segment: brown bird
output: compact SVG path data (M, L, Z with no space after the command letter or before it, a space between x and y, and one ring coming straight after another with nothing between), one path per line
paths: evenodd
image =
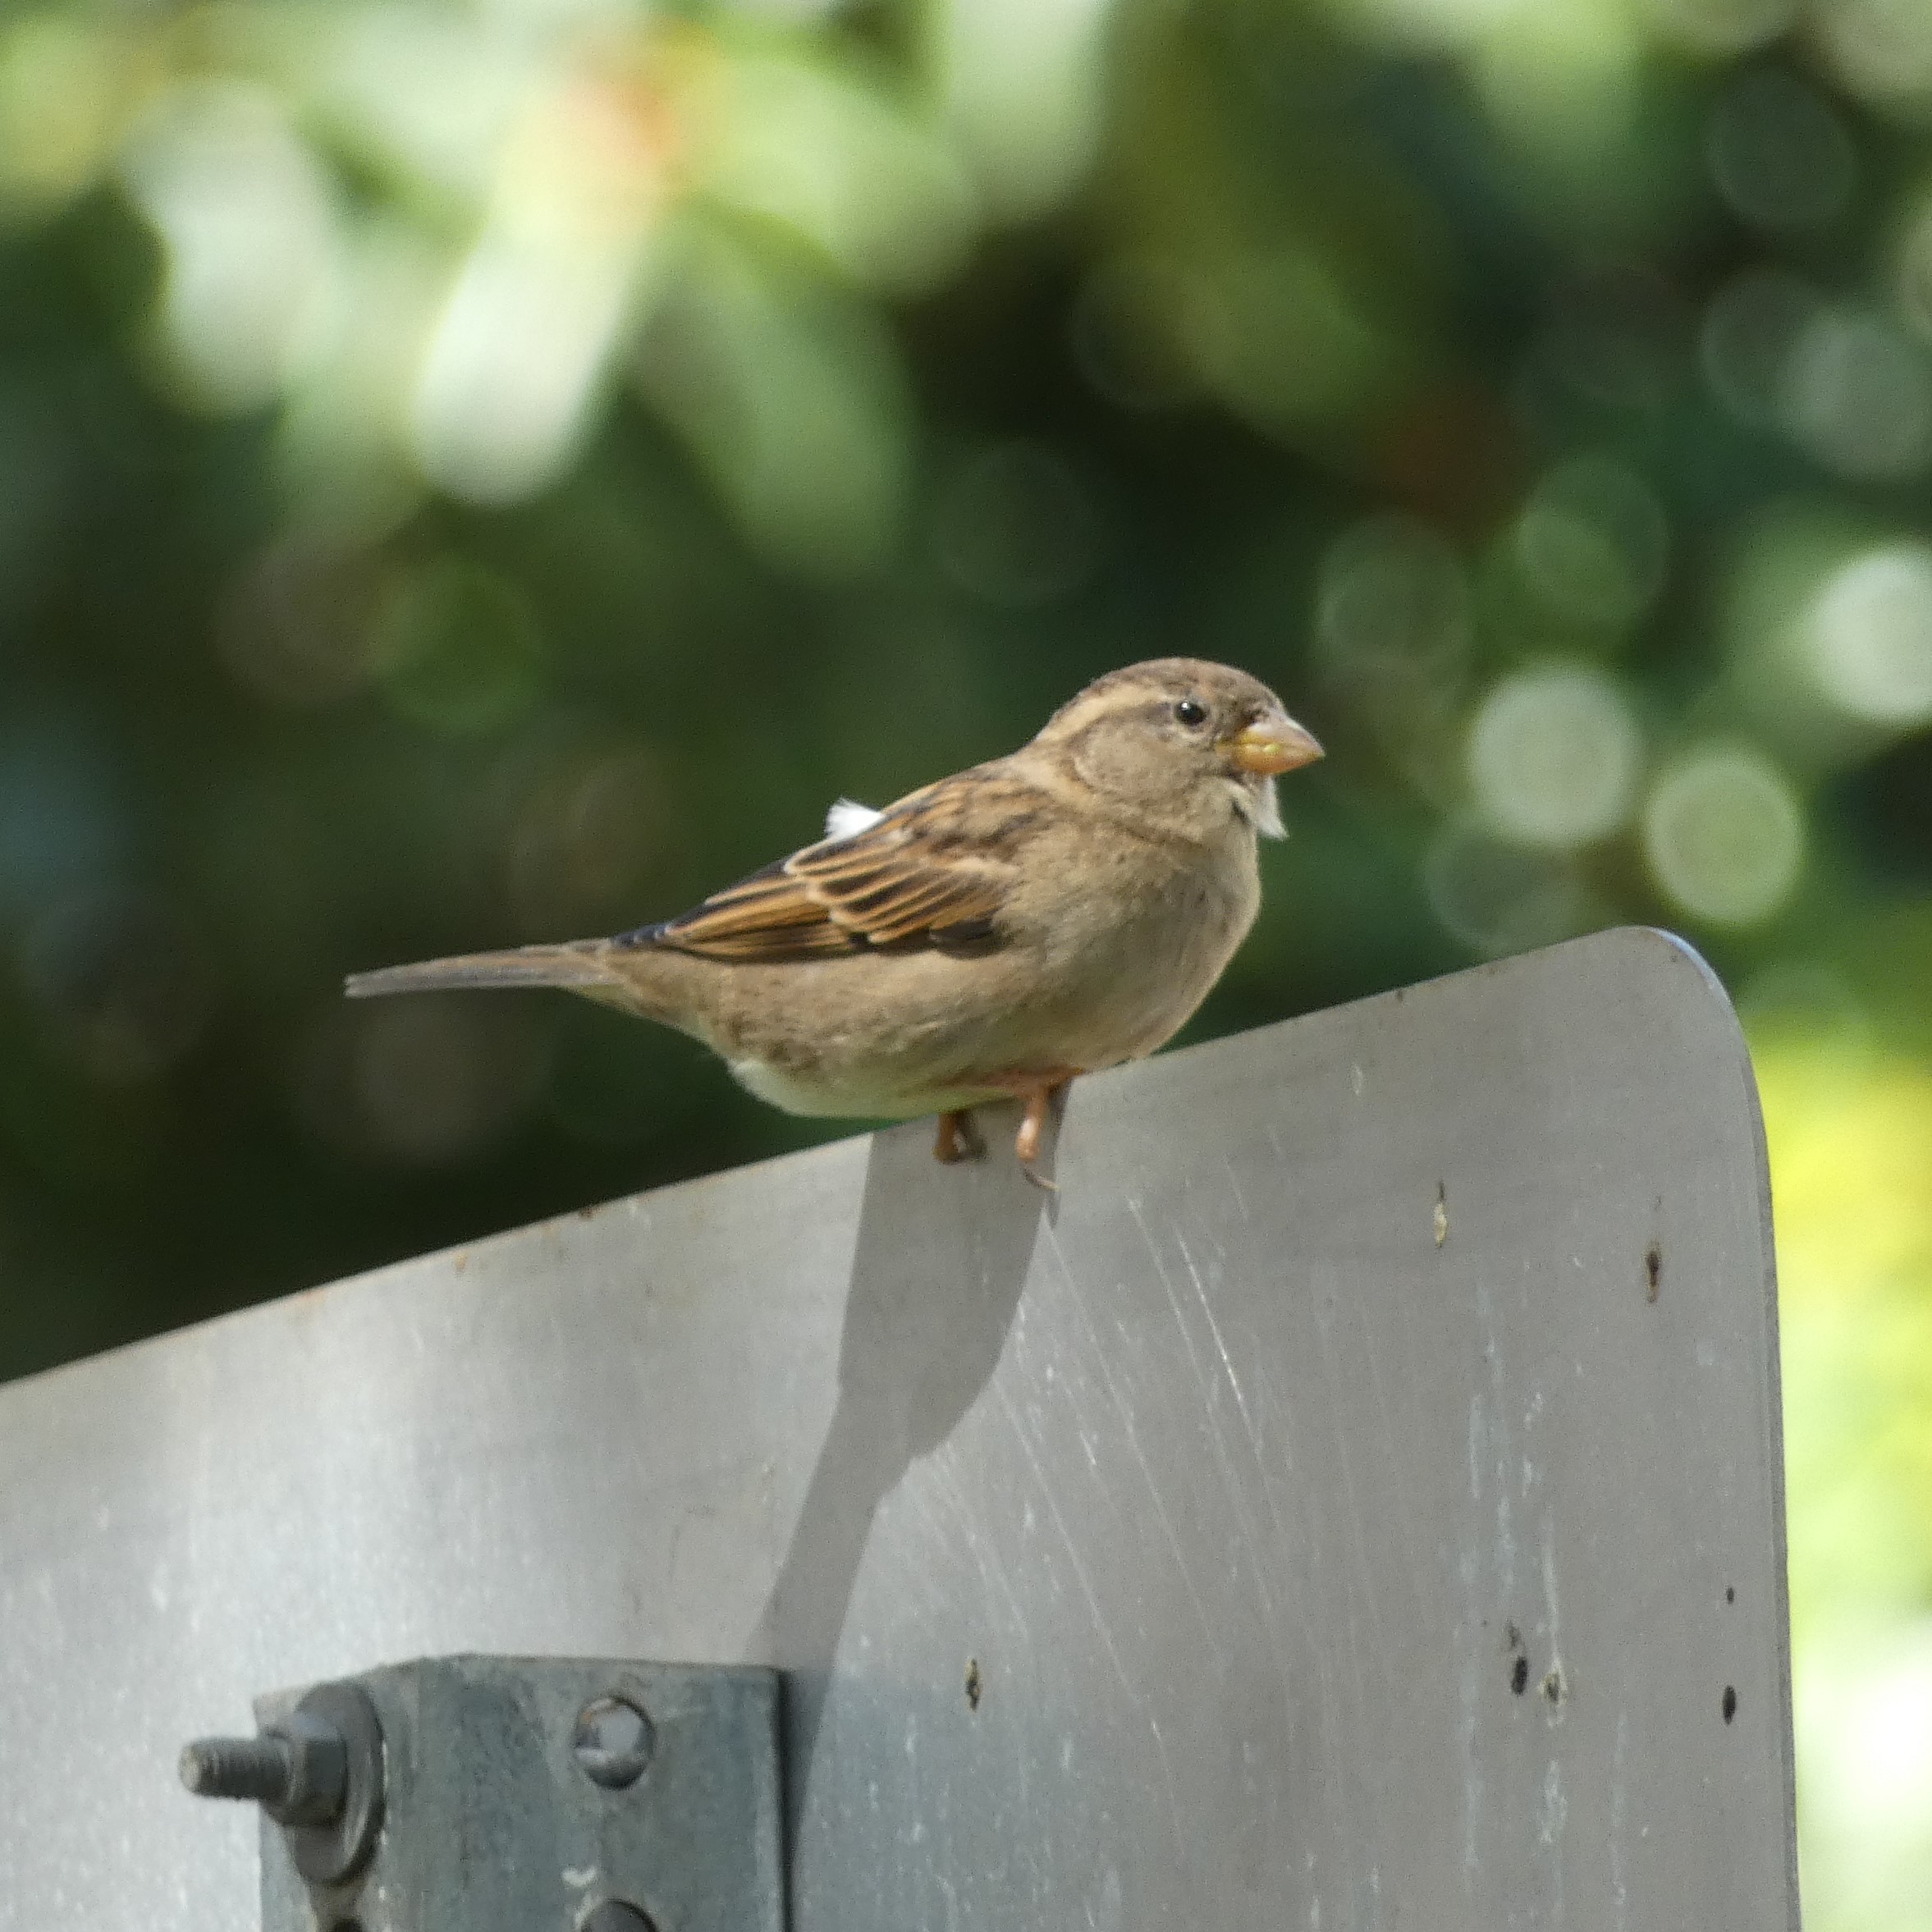
M1074 1076L1151 1054L1184 1024L1216 982L1259 910L1257 836L1282 836L1274 780L1323 754L1269 689L1243 671L1178 657L1125 667L1087 686L1019 751L922 788L877 813L842 800L829 815L826 837L712 896L683 916L610 938L524 947L379 969L347 980L351 997L455 987L559 986L682 1030L712 1048L753 1094L795 1114L886 1118L940 1115L936 1157L952 1161L971 1151L965 1111L1000 1096L1024 1102L1015 1151L1032 1179L1048 1109Z

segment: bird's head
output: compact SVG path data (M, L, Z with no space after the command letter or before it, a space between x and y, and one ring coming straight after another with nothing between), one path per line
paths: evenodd
M1055 714L1034 742L1067 762L1086 784L1142 814L1195 836L1211 836L1233 817L1271 837L1283 836L1275 789L1276 778L1324 755L1313 735L1289 716L1274 692L1243 671L1206 661L1174 657L1147 662L1109 674L1089 685Z

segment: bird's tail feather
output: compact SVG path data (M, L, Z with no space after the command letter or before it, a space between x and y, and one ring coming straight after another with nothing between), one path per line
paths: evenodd
M512 987L594 987L609 984L611 977L599 957L605 949L594 943L587 945L547 945L440 959L385 968L350 975L344 982L346 996L355 998L458 988L497 988Z

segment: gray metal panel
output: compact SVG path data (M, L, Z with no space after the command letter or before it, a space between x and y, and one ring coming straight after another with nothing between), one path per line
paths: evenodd
M250 1312L0 1393L0 1925L144 1924L237 1932L254 1922L253 1820L195 1805L172 1782L183 1739L244 1720L251 1694L412 1655L468 1650L779 1662L788 1668L796 1932L968 1928L1686 1928L1728 1932L1795 1925L1774 1318L1766 1182L1752 1080L1731 1012L1701 963L1664 936L1622 931L1078 1083L1049 1202L1004 1161L941 1170L918 1125L571 1217Z

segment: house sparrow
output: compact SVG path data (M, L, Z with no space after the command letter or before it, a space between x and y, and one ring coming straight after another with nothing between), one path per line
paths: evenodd
M1323 755L1314 739L1253 677L1211 662L1174 657L1135 665L1104 676L1079 693L1020 751L923 787L878 813L841 799L822 839L670 920L609 938L525 947L390 968L350 977L351 997L460 987L560 986L686 1032L718 1053L753 1094L796 1114L902 1118L938 1113L937 1158L951 1161L972 1151L964 1115L975 1104L1006 1096L1024 1102L1016 1155L1033 1180L1049 1107L1074 1076L1151 1054L1184 1023L1216 982L1259 910L1257 836L1282 836L1275 778Z

